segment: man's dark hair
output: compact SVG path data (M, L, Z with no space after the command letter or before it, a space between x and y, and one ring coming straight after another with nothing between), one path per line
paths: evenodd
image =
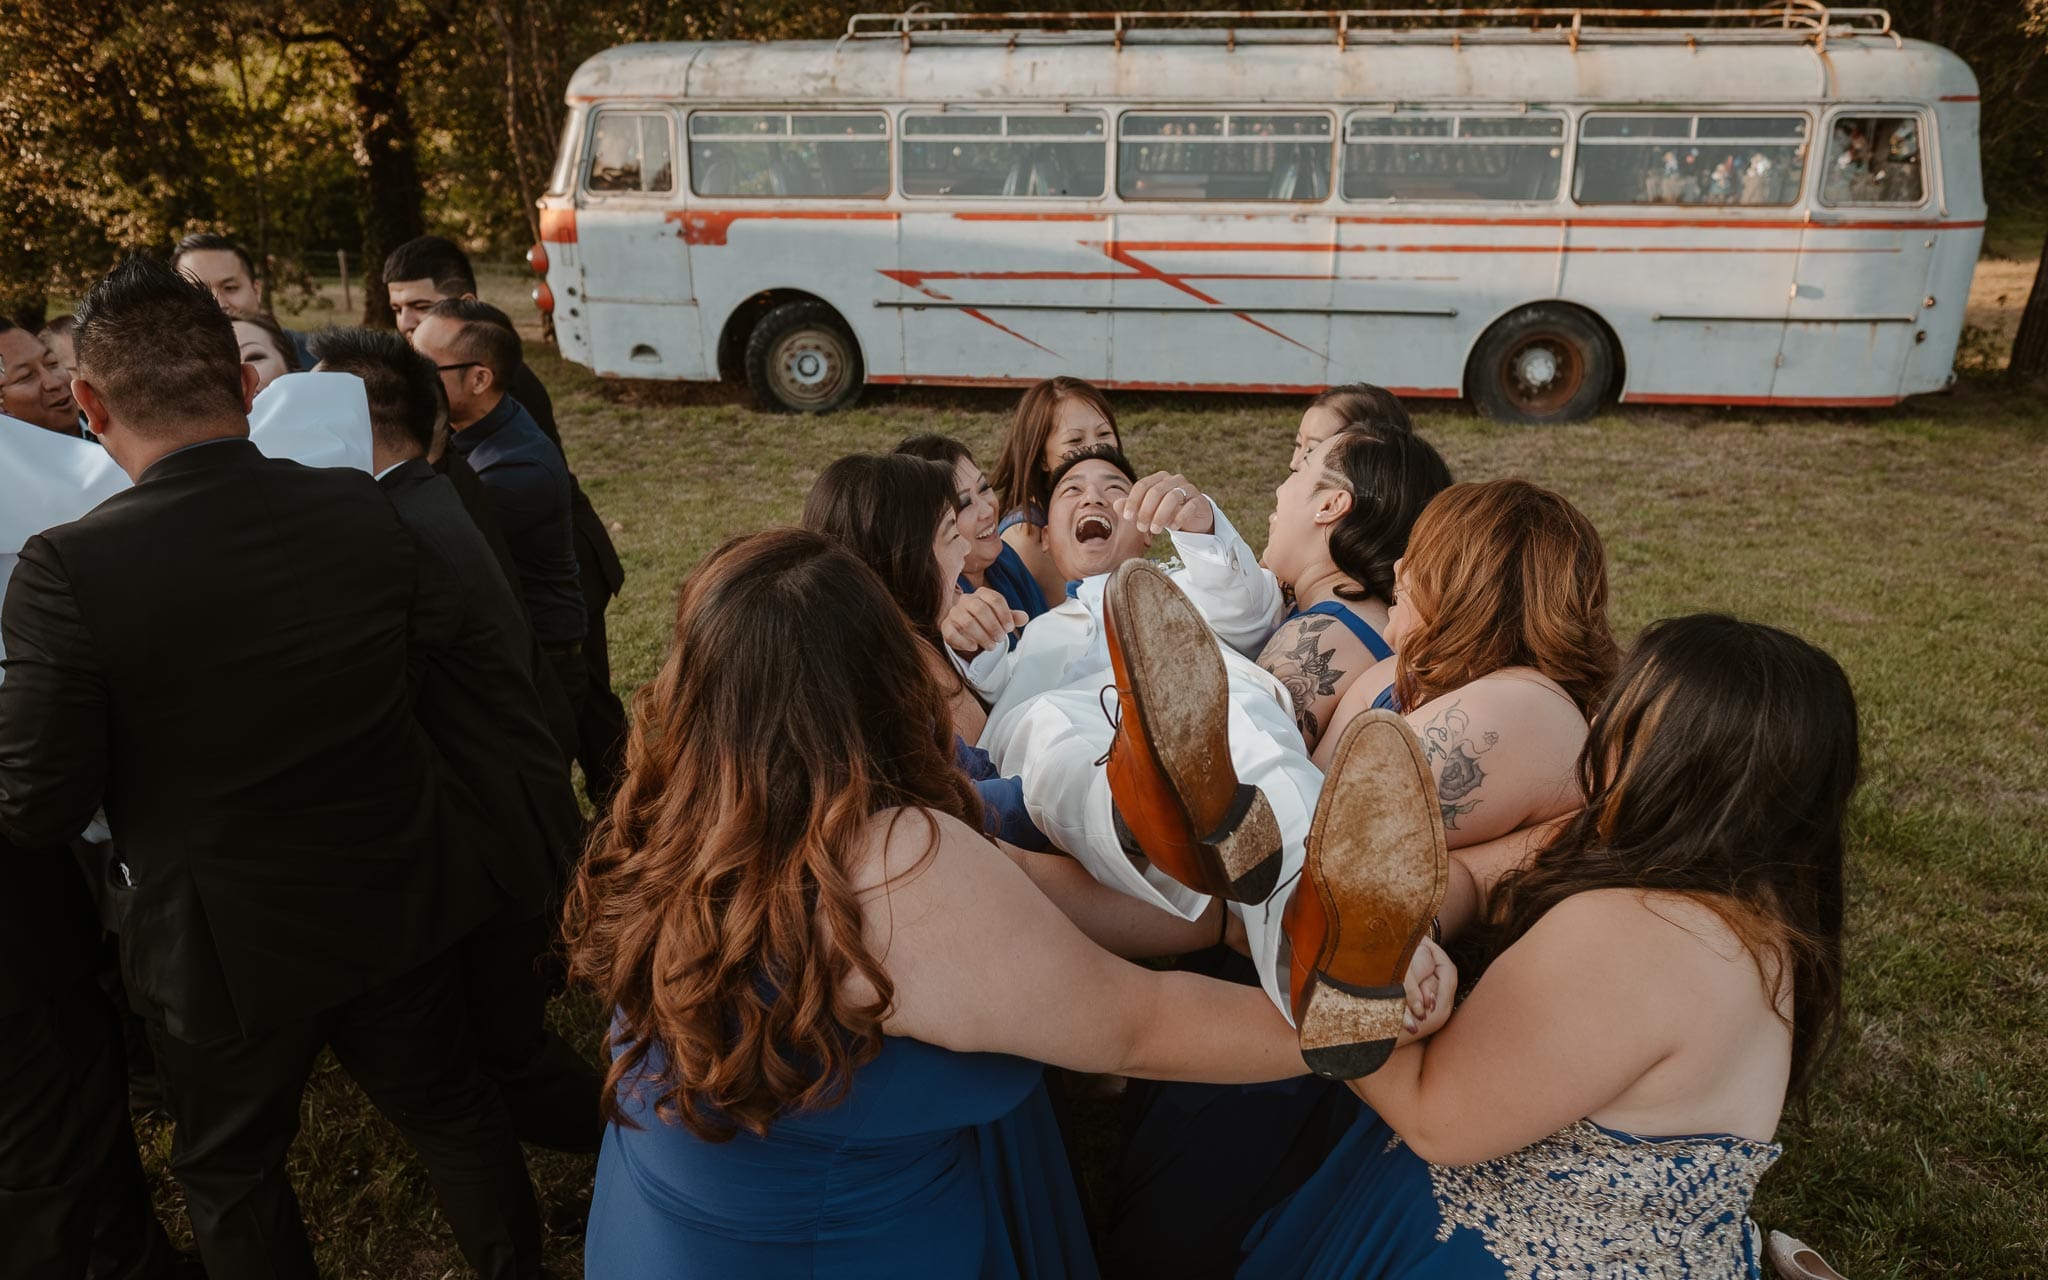
M1125 475L1134 485L1137 478L1134 468L1124 453L1117 446L1105 442L1067 453L1053 473L1047 489L1048 498L1055 492L1063 477L1077 465L1086 461L1100 460L1109 462Z
M413 350L403 337L390 330L328 327L312 334L308 342L315 359L327 370L352 374L363 380L373 429L380 443L392 453L408 452L416 444L422 453L430 452L436 427L444 410L443 391L433 362Z
M151 256L135 253L92 286L79 307L75 344L80 373L99 393L122 423L147 433L157 425L176 426L220 418L244 419L245 408L239 347L229 318L206 289Z
M382 279L387 286L395 282L428 279L445 297L454 298L477 291L474 271L466 254L451 241L435 236L420 236L406 242L391 251L383 264Z
M1390 604L1394 601L1394 562L1405 555L1412 527L1430 501L1453 483L1452 473L1438 451L1420 435L1403 428L1347 423L1327 450L1317 488L1341 488L1353 495L1351 508L1330 530L1328 548L1333 563L1362 588L1356 592L1339 587L1336 594L1354 600L1375 598Z
M893 453L943 463L950 468L962 461L972 459L972 453L965 444L954 438L934 433L922 433L907 437L896 446Z
M18 327L13 320L3 314L0 314L0 334L11 331Z
M76 317L68 312L48 319L37 336L46 340L52 337L69 336L75 331Z
M455 348L464 360L474 360L491 370L498 390L509 393L511 379L524 358L517 331L509 317L496 307L475 299L449 298L429 309L428 316L455 320L460 326Z
M175 271L186 255L199 251L229 251L238 258L253 282L260 277L251 255L238 243L220 234L208 232L200 232L187 235L177 242L170 259L171 269Z

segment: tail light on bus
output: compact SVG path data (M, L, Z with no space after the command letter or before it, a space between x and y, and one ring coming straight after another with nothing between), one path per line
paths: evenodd
M537 241L526 253L526 261L535 274L545 277L549 269L549 260L547 252L543 243Z
M532 297L539 311L545 315L552 315L555 308L555 300L549 285L543 279L532 292Z

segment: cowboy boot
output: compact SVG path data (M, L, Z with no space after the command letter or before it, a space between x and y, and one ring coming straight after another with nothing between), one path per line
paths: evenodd
M1119 704L1118 726L1105 765L1122 836L1159 869L1190 889L1244 903L1263 903L1277 882L1282 838L1265 795L1238 780L1228 747L1228 677L1213 634L1197 609L1163 571L1148 561L1132 560L1116 569L1105 593L1106 637Z

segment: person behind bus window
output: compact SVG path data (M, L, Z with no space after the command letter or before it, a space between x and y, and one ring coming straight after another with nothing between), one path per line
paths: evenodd
M923 433L904 439L894 452L946 464L952 471L959 509L957 518L959 531L970 545L958 584L963 594L992 593L993 598L986 601L992 611L999 605L1004 613L1021 613L1026 621L1045 612L1048 606L1044 593L1014 548L1000 538L999 505L994 487L964 444L950 437Z
M1004 513L998 529L1003 541L1013 548L1036 580L1046 601L1064 599L1067 587L1043 545L1043 529L1049 504L1051 475L1069 453L1100 444L1122 446L1112 410L1103 392L1084 380L1059 375L1030 387L1021 399L991 477Z
M1487 1280L1532 1274L1760 1277L1761 1249L1748 1215L1756 1183L1782 1153L1774 1137L1785 1102L1810 1084L1840 1025L1844 815L1859 771L1855 696L1839 664L1787 632L1712 614L1659 622L1646 630L1599 708L1578 767L1587 802L1527 864L1503 876L1487 895L1475 944L1482 973L1455 1013L1445 999L1420 1021L1421 1035L1352 1087L1369 1106L1315 1176L1247 1238L1246 1280L1317 1278ZM1359 850L1368 880L1414 861L1412 849L1383 845ZM1437 797L1420 789L1388 803L1414 806L1424 830ZM1455 969L1435 952L1438 991L1456 990Z
M1147 1077L1246 1082L1294 1077L1305 1070L1285 1022L1257 990L1128 963L1100 946L1022 861L1056 874L1065 860L1001 853L980 833L979 801L954 764L946 701L906 617L875 573L830 536L780 529L732 541L715 551L683 583L668 657L636 703L627 774L572 891L565 928L573 973L612 1010L605 1136L586 1236L585 1274L593 1280L680 1273L781 1280L826 1275L1089 1279L1097 1270L1039 1064Z
M258 376L255 391L259 394L280 376L300 371L295 347L276 319L265 312L233 317L233 327L243 363L254 368Z

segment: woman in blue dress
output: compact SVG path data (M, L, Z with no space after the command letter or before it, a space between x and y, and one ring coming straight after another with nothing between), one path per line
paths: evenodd
M908 437L897 446L896 453L941 463L951 468L957 501L959 531L968 542L968 554L957 584L964 595L986 590L996 592L1006 607L1027 621L1047 611L1047 598L1014 548L1002 540L996 492L964 443L935 433ZM1016 632L1011 632L1010 643L1014 648Z
M1036 1063L1149 1077L1247 1082L1301 1073L1295 1037L1258 990L1127 964L1089 939L1068 913L1112 943L1104 916L1049 896L979 831L979 800L954 762L947 700L904 614L874 573L830 537L785 529L727 542L684 582L668 658L638 699L626 773L572 892L565 925L573 974L614 1008L606 1133L585 1245L591 1280L647 1278L1087 1277L1094 1270L1069 1175L1056 1155Z
M1456 969L1428 942L1420 951L1439 999L1376 1072L1353 1083L1367 1110L1314 1177L1252 1233L1242 1277L1469 1280L1580 1275L1756 1280L1761 1252L1748 1212L1756 1184L1780 1153L1773 1137L1786 1098L1810 1082L1839 1022L1843 820L1858 768L1856 706L1847 678L1829 655L1781 631L1712 614L1660 622L1645 631L1597 713L1579 766L1587 802L1528 863L1486 886L1474 941L1481 976L1453 1014ZM1416 809L1408 825L1425 830L1439 804L1427 770L1395 718L1374 712L1348 725L1324 794L1358 786ZM1433 852L1387 841L1325 875L1312 854L1305 879L1338 905L1370 898Z
M1041 381L1026 390L1019 403L990 478L1003 514L997 526L1000 537L1014 550L1048 602L1065 599L1065 581L1043 545L1043 529L1050 504L1050 478L1069 453L1100 444L1122 445L1110 403L1101 391L1083 379L1061 376Z

